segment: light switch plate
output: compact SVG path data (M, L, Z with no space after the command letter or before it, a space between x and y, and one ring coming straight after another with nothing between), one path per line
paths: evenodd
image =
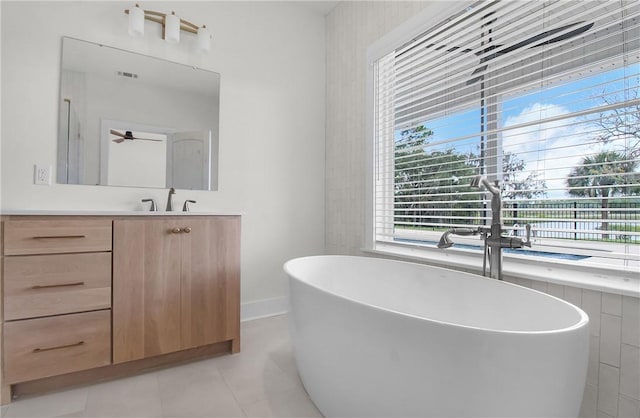
M51 173L52 169L51 166L41 165L36 164L34 167L34 184L39 185L51 185Z

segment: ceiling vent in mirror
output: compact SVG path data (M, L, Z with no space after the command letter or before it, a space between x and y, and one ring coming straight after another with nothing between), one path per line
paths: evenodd
M117 75L120 76L129 78L136 79L138 78L138 74L132 73L131 72L117 71Z

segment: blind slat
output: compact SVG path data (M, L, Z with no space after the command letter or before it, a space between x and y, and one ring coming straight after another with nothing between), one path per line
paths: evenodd
M408 232L431 239L451 227L486 225L491 221L490 193L470 187L471 179L480 174L499 179L503 194L502 217L506 233L523 234L525 224L531 224L539 240L570 252L579 243L590 257L635 260L640 249L640 6L639 2L582 1L556 1L522 2L493 1L479 2L400 46L375 64L375 165L376 173L374 203L375 236L382 241L394 241Z

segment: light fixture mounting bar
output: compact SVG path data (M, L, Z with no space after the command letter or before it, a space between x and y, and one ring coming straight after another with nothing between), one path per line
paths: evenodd
M167 13L158 12L150 10L143 10L145 19L161 24L163 27L163 34L166 18ZM188 21L181 18L180 21L180 29L184 31L196 34L198 30L198 26ZM129 14L129 9L125 9L125 14Z

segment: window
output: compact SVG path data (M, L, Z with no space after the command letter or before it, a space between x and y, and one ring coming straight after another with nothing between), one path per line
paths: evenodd
M526 224L532 227L534 244L531 250L510 250L514 256L597 264L637 272L640 259L640 3L623 1L547 1L541 2L479 1L373 61L373 129L374 143L373 242L374 248L391 245L433 248L446 228L485 225L490 224L490 194L470 186L471 179L480 174L492 181L498 181L503 192L503 219L506 234L524 236ZM481 241L474 239L454 238L459 249L481 251Z

